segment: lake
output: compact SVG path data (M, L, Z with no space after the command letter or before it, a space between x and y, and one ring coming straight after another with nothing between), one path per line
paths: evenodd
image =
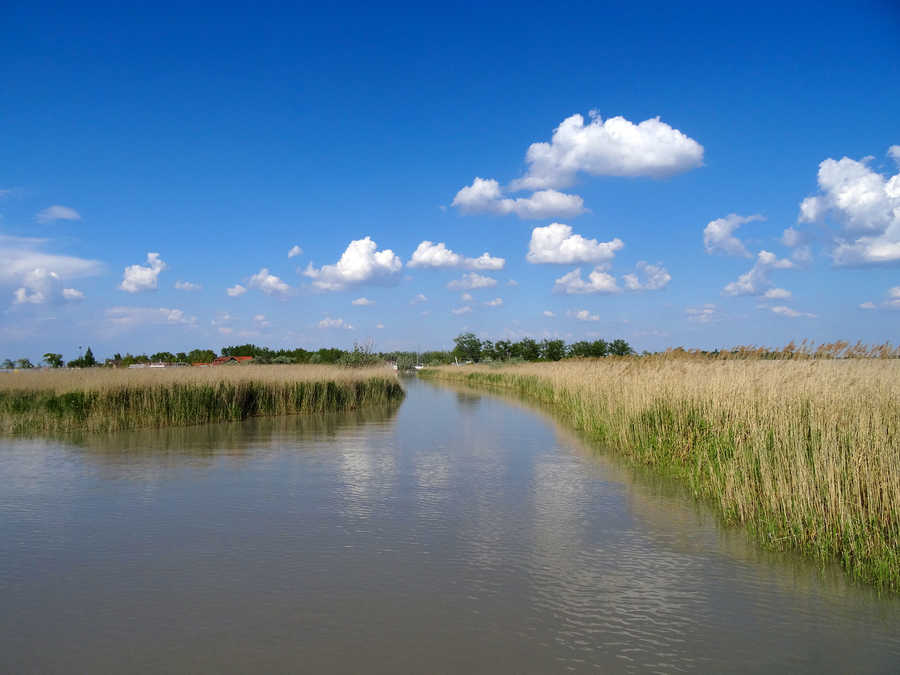
M900 667L900 600L851 583L835 568L823 570L795 555L763 552L740 530L723 528L713 513L667 480L637 472L567 431L542 412L499 396L407 379L408 397L397 407L344 414L255 419L240 423L86 436L57 440L0 440L0 671L7 672L530 672L896 672Z

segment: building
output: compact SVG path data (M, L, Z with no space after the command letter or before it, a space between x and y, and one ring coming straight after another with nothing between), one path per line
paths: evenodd
M254 357L250 356L223 356L215 359L211 364L215 366L222 365L237 365L246 364L252 362Z

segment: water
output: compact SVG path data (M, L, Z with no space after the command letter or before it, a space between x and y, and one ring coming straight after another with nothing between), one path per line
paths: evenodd
M252 420L246 423L92 436L62 442L0 441L0 672L554 672L583 671L622 672L897 672L900 668L900 601L848 583L835 569L823 572L796 556L761 553L740 531L721 529L714 516L666 481L638 475L588 447L539 412L501 398L409 380L409 398L398 408L343 415Z

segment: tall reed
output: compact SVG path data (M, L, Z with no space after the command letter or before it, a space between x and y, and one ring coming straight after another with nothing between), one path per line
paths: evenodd
M383 368L352 370L323 366L222 366L206 369L119 370L100 369L14 373L0 375L0 432L16 434L77 431L104 431L240 420L252 416L350 410L402 399L404 392L393 372Z
M482 366L433 369L426 376L504 387L552 407L563 419L638 464L655 466L686 480L695 495L715 501L728 522L745 525L765 546L777 549L794 548L822 561L837 560L854 577L887 589L900 590L900 359L806 358L784 360L681 358L669 354L657 357L568 361L494 368Z

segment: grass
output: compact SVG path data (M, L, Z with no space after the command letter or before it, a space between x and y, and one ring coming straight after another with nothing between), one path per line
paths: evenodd
M0 433L15 434L53 433L76 431L110 431L242 420L252 416L352 410L402 399L404 393L394 373L386 368L344 369L334 366L224 366L200 369L196 368L128 370L106 369L31 371L0 374Z
M672 353L653 357L569 361L501 367L480 366L439 368L423 372L424 376L506 388L550 407L566 422L592 436L599 443L617 450L631 463L653 467L684 480L696 496L716 503L727 523L744 525L766 548L797 550L822 562L837 561L854 578L883 589L900 590L900 359L785 358L777 360L704 358Z

